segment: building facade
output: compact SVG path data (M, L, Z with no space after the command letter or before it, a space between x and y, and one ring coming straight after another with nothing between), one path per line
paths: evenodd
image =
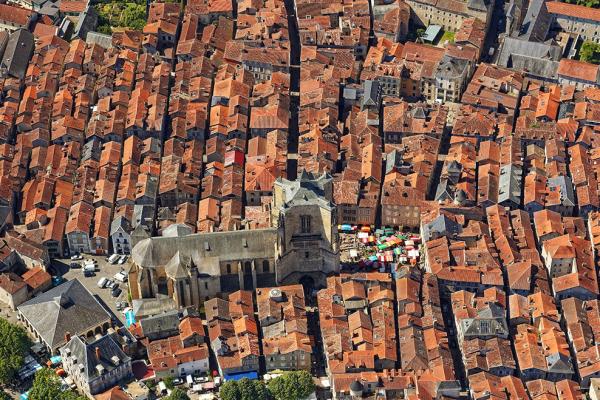
M408 0L407 2L411 9L411 16L413 20L417 25L428 26L433 24L442 26L443 30L455 31L459 30L464 20L472 17L477 18L485 23L488 27L493 7L491 2L487 2L483 0L470 0L464 1L460 0L448 2L446 1L438 1Z

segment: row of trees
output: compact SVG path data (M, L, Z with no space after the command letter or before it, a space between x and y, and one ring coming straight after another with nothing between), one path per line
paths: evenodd
M312 376L307 371L296 371L292 372L288 372L272 380L266 385L263 381L251 380L245 378L238 381L228 381L224 383L220 390L220 396L222 400L302 400L307 398L310 394L314 392L315 388Z
M25 330L21 327L10 323L4 318L0 318L0 384L10 386L15 382L19 369L23 366L25 357L28 353L31 346L31 342Z

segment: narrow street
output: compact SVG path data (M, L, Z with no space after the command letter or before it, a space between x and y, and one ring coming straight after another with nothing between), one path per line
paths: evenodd
M297 174L297 159L299 136L298 120L299 104L300 78L300 60L301 48L294 0L285 0L285 4L288 22L288 28L290 39L290 116L288 131L288 142L287 178L292 180L296 178Z

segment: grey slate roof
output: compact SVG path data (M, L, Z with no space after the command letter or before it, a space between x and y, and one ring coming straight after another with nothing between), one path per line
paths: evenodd
M361 100L361 108L375 106L379 105L379 100L380 94L379 85L378 81L370 80L366 80L363 85L364 89L363 96Z
M520 27L519 36L521 38L528 41L533 41L542 42L546 39L551 23L551 17L548 12L545 4L545 0L529 0L527 7L527 12Z
M511 57L515 55L520 55L535 58L555 61L559 61L562 55L562 50L560 46L552 44L537 42L531 42L521 38L506 37L502 46L501 52L498 58L497 64L504 67L511 67Z
M64 344L65 335L68 331L73 335L86 334L89 329L109 321L111 317L99 303L96 299L83 285L79 280L75 279L64 283L20 305L18 309L51 348Z
M275 184L282 187L283 191L285 206L299 205L316 204L326 209L330 209L334 206L328 198L331 194L326 193L331 185L333 178L327 173L317 177L303 170L300 174L297 180L291 181L282 178L278 178Z
M132 223L132 227L135 229L140 225L146 226L147 228L151 228L153 225L154 209L153 205L140 204L136 204L134 207L132 219L133 219Z
M561 353L557 352L546 356L546 360L548 367L548 372L552 373L563 374L570 374L575 373L570 358Z
M84 369L82 374L88 382L100 377L101 375L97 367L100 365L104 368L104 374L108 374L118 366L122 364L131 362L131 358L122 351L120 345L116 343L111 335L106 335L88 344L83 341L79 336L73 338L66 344L64 350L69 349L71 353L71 357L75 357L79 365L83 365ZM100 359L96 355L96 348L98 348L100 353ZM113 357L119 358L118 365L113 360Z
M25 76L26 70L34 49L34 38L32 33L24 29L19 29L10 34L8 42L2 59L1 68L7 72L11 76L21 79Z
M468 8L471 9L483 12L487 12L487 11L490 6L490 2L485 0L468 0Z
M499 184L498 203L509 201L513 202L515 205L519 205L521 201L521 193L522 169L521 169L513 164L509 164L501 166L500 171Z
M138 320L142 318L177 309L175 302L172 298L165 295L160 295L155 298L143 299L133 299L132 306L134 314Z
M165 313L145 318L140 321L142 331L145 336L159 335L162 331L177 331L179 328L179 318L177 310L173 310Z
M573 186L572 181L564 176L556 176L548 179L548 187L560 187L561 193L562 194L561 201L562 205L567 206L575 206L575 198Z
M427 241L434 237L445 236L450 236L462 232L462 227L457 223L446 216L442 214L429 223L423 227L423 240Z
M450 55L444 55L437 67L435 75L437 79L454 79L461 76L468 67L470 62L465 59L461 59L449 56Z
M386 157L385 162L386 160L385 169L385 173L388 174L398 165L402 163L403 157L402 159L402 154L397 149L393 149L392 151L386 154Z
M267 255L275 256L275 245L277 238L277 231L274 227L269 229L247 230L221 232L201 233L178 237L156 237L145 239L136 244L132 251L132 258L135 263L146 268L153 268L166 265L178 251L181 258L189 259L198 268L200 273L216 276L220 274L220 261L263 258Z
M562 48L554 43L549 43L531 42L520 38L506 37L502 46L498 60L498 65L526 72L529 75L542 78L546 80L557 80L558 63L562 56Z
M38 12L41 15L46 15L53 19L55 19L59 14L59 8L56 3L55 3L51 1L45 1L42 6Z
M162 230L162 236L167 237L177 237L186 236L192 234L193 232L191 228L188 225L180 223L176 223L170 225L166 228Z
M121 228L125 231L125 232L130 233L132 230L130 222L125 217L121 215L114 219L111 223L110 235L116 234L120 227Z
M454 191L455 193L454 187L448 179L444 179L438 184L434 198L435 201L454 200Z
M95 8L94 8L89 2L84 11L79 15L78 22L75 28L74 34L84 40L86 39L88 32L92 31L97 27L98 16Z
M86 43L91 45L92 44L97 44L107 49L111 48L112 46L112 39L111 35L108 35L97 32L88 32L86 39Z
M504 314L504 310L496 304L490 304L478 312L477 318L467 318L460 321L460 323L463 333L464 339L469 338L490 336L507 337L508 335L508 328Z

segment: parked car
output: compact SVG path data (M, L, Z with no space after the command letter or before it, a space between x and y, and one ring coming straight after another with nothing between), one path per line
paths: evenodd
M76 254L72 256L71 257L70 259L74 261L81 260L83 259L83 256L80 254Z
M122 272L119 272L114 275L114 279L123 283L127 281L127 275L125 272L121 271Z
M86 271L93 272L96 270L96 266L94 264L90 264L86 263L83 268L85 272Z
M105 287L111 289L112 289L114 285L114 281L111 280L107 278L107 282Z
M81 264L79 263L74 262L70 263L70 268L72 269L76 269L81 268Z
M111 290L113 290L113 291L119 288L119 283L113 281L113 286L112 284Z
M128 256L127 255L123 255L119 258L118 263L120 265L124 264L127 260Z
M95 276L95 272L91 270L84 269L83 272L84 277L91 277Z
M115 264L120 259L120 255L116 254L112 254L107 260L110 264Z
M100 278L97 284L97 285L99 288L103 288L106 287L107 283L108 283L108 279L105 277L101 277L103 278Z
M183 382L183 380L179 378L175 378L174 380L173 378L173 382L172 380L173 385L177 386L182 384Z
M122 292L122 289L118 288L116 290L112 290L111 292L111 296L116 298L119 297Z

